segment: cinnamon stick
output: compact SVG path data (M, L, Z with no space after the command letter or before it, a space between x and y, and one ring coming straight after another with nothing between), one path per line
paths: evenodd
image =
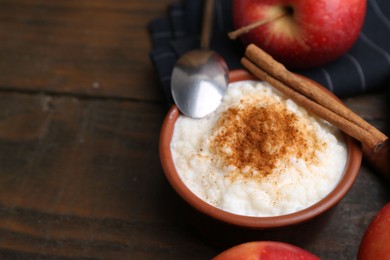
M300 105L304 107L309 111L319 117L320 117L334 125L344 132L360 141L374 151L379 151L386 141L387 137L377 130L375 131L367 131L367 125L364 127L345 117L340 115L337 111L344 110L340 113L351 115L352 111L344 111L349 109L336 100L313 83L305 80L305 85L310 84L312 95L321 101L318 102L303 93L300 86L297 81L287 82L283 82L264 69L245 57L241 61L244 66L257 77L264 81L268 82L277 89ZM335 111L321 104L329 102L338 108ZM269 64L267 63L266 67L272 66L276 62L272 59ZM279 64L275 64L277 69L280 65ZM357 115L352 116L355 120ZM297 88L301 90L301 92L296 90ZM362 119L357 119L361 123ZM271 70L275 70L274 66ZM288 76L293 78L296 76ZM294 84L293 88L290 84ZM373 129L372 125L369 129ZM288 71L291 75L293 73ZM278 73L273 73L278 75Z
M363 119L336 100L334 99L324 98L328 95L324 95L324 90L315 87L314 83L304 79L289 71L284 66L284 65L278 62L267 53L255 45L252 44L247 47L245 54L247 57L264 70L274 77L283 82L287 85L293 88L300 93L306 96L325 107L333 111L339 115L351 121L377 136L381 140L385 140L387 137L382 133Z

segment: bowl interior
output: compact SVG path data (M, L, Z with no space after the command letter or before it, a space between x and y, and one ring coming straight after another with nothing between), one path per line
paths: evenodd
M175 123L180 114L175 104L169 111L163 123L160 138L160 157L163 169L166 176L171 185L182 198L193 207L199 211L213 218L236 226L259 229L263 229L289 226L305 222L320 215L337 204L346 194L352 186L356 178L359 171L362 157L362 152L360 146L356 140L345 134L344 135L347 146L348 157L347 158L347 165L343 175L337 186L324 199L309 207L300 211L285 215L268 217L258 217L238 215L217 208L205 202L190 191L179 176L175 168L170 148L170 144L172 137ZM229 73L229 81L233 82L245 80L259 80L255 77L244 70L236 70ZM329 90L328 93L337 99ZM317 84L319 87L323 87Z

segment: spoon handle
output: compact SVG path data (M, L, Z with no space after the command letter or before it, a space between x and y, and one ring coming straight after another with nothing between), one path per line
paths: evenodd
M211 32L212 28L213 16L214 6L215 0L205 0L204 6L203 21L200 46L203 49L208 49L209 47Z

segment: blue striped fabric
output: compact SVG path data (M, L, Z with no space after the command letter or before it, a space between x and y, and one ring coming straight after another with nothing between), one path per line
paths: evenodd
M329 89L339 97L346 97L379 90L388 85L390 73L390 0L367 0L367 12L362 31L356 43L347 53L335 61L322 67L297 72L318 82ZM151 36L152 48L150 55L151 60L155 67L169 104L173 102L170 90L170 80L172 69L179 56L188 51L199 47L199 37L201 28L203 1L183 0L182 2L173 4L168 7L166 17L157 18L150 23L148 28ZM239 41L233 41L228 39L227 35L233 28L231 16L232 10L232 0L217 0L215 10L211 48L223 56L226 60L230 69L243 68L239 61L245 51Z

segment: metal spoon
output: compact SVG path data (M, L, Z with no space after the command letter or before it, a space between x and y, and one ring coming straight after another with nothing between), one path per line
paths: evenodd
M214 4L214 0L206 0L204 9L201 39L201 49L193 50L186 53L178 59L173 70L171 80L171 89L174 100L179 110L185 115L192 118L201 118L206 116L218 108L226 91L228 83L228 68L226 63L222 57L215 52L208 49L209 45L213 11Z

